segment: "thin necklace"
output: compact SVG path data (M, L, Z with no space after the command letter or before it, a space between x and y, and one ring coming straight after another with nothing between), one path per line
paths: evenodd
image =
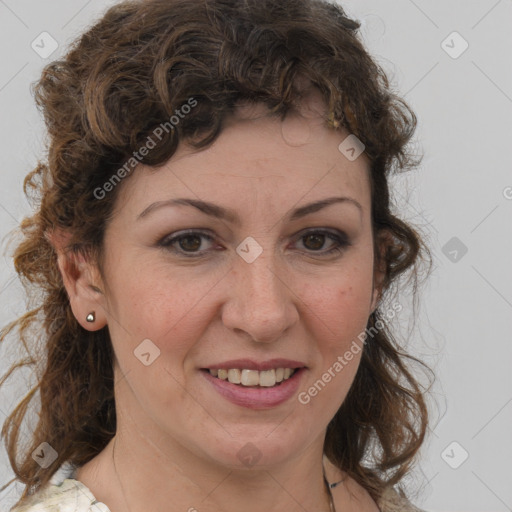
M324 476L324 481L328 491L330 504L330 512L336 512L336 510L333 499L332 493L330 487L330 485Z
M331 489L335 487L339 484L345 480L343 479L338 482L330 484L327 479L325 474L325 470L323 466L323 476L325 485L326 485L329 496L330 506L330 512L336 512L336 507L335 509L334 501Z
M327 481L324 468L322 466L323 472L323 478L328 492L330 505L330 512L337 512L335 507L333 498L331 490L333 488L343 481L338 482L331 484ZM116 476L122 491L123 499L126 505L128 512L131 512L131 510L126 499L126 494L123 486L120 480L115 463L114 453L115 449L116 439L114 436L114 441L113 445L112 454L113 463Z
M114 468L116 475L116 477L121 488L124 502L125 502L128 512L131 512L127 502L125 493L124 488L120 480L117 470L115 462L114 451L115 453L115 446L117 438L118 437L114 436L114 441L112 451L112 457Z

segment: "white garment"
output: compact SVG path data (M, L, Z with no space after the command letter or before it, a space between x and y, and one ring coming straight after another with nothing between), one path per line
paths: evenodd
M76 467L68 462L64 462L52 477L47 486L28 498L25 504L10 511L11 512L110 512L109 508L103 503L98 501L87 487L81 482L75 479ZM378 505L382 512L425 512L414 506L402 497L390 486L385 491Z
M109 508L103 503L97 501L91 491L81 482L75 479L76 467L68 462L64 462L54 474L46 486L27 499L26 503L19 507L12 509L12 512L110 512Z

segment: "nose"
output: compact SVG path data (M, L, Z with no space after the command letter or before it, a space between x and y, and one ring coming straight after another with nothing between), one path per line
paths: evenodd
M285 273L282 267L275 264L272 256L266 257L270 252L264 251L254 262L248 263L241 258L235 261L228 284L229 297L223 307L222 316L223 322L226 327L239 333L244 332L255 342L266 343L281 340L286 331L298 322L299 314L296 306L298 299L293 292L293 286L290 282L289 273Z

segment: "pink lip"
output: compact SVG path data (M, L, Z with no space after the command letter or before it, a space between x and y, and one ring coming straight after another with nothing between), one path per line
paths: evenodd
M261 362L259 362L249 359L236 359L213 364L203 367L205 369L246 369L262 371L277 368L301 368L306 366L303 362L279 358L276 358Z
M294 375L277 386L269 388L259 387L246 387L228 382L228 381L217 378L211 375L208 370L201 370L200 372L213 386L215 390L225 398L234 404L244 407L258 410L271 408L281 404L291 398L297 391L306 368L303 367L295 371ZM228 368L240 368L240 366L235 365ZM241 368L251 369L246 366L242 365Z

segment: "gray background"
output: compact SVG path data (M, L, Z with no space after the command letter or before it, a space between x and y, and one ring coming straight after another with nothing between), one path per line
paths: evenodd
M411 489L421 489L415 503L429 511L512 511L512 438L512 344L509 337L512 326L512 247L510 223L512 212L512 170L510 117L512 113L512 0L465 1L461 0L347 0L342 2L349 14L359 19L367 46L388 73L396 89L408 100L420 119L415 144L425 155L420 168L395 180L397 207L403 217L417 226L427 238L434 256L434 272L421 291L421 305L414 327L409 295L400 298L404 307L399 320L410 351L427 362L437 373L432 402L433 420L428 440L422 451L421 462L407 482ZM31 209L22 192L22 180L42 154L45 137L42 123L28 88L46 63L59 57L69 42L113 3L102 0L56 0L52 2L0 0L0 142L2 150L0 200L0 237L5 237ZM9 248L3 242L0 263L0 325L4 325L24 311L23 295L15 274ZM19 372L15 382L0 391L0 422L34 381L29 372ZM30 47L46 30L60 45L49 58L43 58ZM0 487L13 477L3 445L0 449ZM0 510L7 510L22 487L11 485L0 497ZM0 370L3 374L15 356L12 348L5 342L0 349Z

